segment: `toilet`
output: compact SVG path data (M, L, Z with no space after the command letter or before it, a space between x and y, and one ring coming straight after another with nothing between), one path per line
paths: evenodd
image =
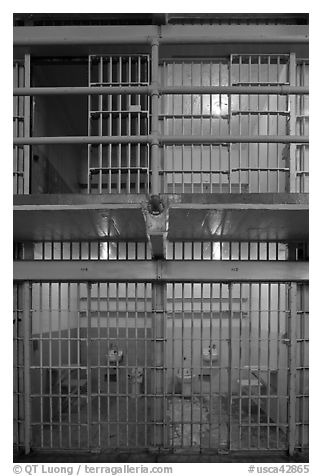
M132 368L128 376L130 387L130 392L132 397L138 396L143 392L141 391L143 380L143 373L144 375L143 367L135 367L137 368Z
M192 383L194 378L194 374L192 374L191 369L187 368L182 368L184 369L178 369L176 376L177 382L179 383L181 390L182 395L187 396L191 396L192 392Z

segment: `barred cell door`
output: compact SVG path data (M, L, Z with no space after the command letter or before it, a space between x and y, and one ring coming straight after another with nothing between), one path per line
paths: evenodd
M296 391L301 396L302 390L296 389L297 373L295 356L298 339L302 342L300 329L296 322L296 285L285 283L186 283L168 285L167 353L166 351L169 446L175 449L197 450L226 452L232 450L288 450L292 453L299 443L295 439L295 407ZM307 402L303 403L304 398L298 397L298 415L302 412L302 423L305 427L303 412Z
M209 452L295 450L308 448L308 315L307 286L288 283L198 283L76 282L29 282L15 288L14 349L14 429L16 446L26 449L105 451L125 449Z

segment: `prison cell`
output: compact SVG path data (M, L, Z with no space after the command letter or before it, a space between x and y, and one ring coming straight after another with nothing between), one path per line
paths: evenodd
M234 192L283 192L288 190L290 169L289 159L289 146L281 143L257 143L231 144L223 142L215 145L178 145L164 146L162 154L163 165L161 169L162 189L165 193ZM297 133L308 132L300 110L308 107L305 97L297 98L297 109L291 108L288 97L271 94L234 94L228 95L176 94L162 96L162 112L159 117L162 134L171 136L188 135L244 136L283 135L289 132L290 117L299 114ZM292 66L290 55L231 55L230 59L202 60L164 60L160 75L165 86L281 86L290 84ZM301 144L297 149L297 182L304 183L303 177L307 177L307 146ZM307 84L308 71L301 61L297 67L296 78L297 84Z
M73 122L63 125L68 135L83 134L87 124L87 138L98 142L85 145L83 140L70 145L60 143L57 136L46 153L40 153L41 160L34 163L29 180L29 144L14 146L14 188L19 193L29 193L29 181L33 190L38 193L66 192L86 188L88 193L149 193L153 174L162 193L249 192L308 192L308 144L300 139L293 144L285 143L278 138L285 136L308 137L308 95L289 95L272 92L274 87L308 86L308 61L292 54L231 54L221 58L169 59L161 56L156 80L151 78L150 56L146 54L128 55L90 55L85 64L70 72L73 84L77 84L78 76L87 77L89 90L88 99L75 104L68 95L61 105L73 118ZM14 117L15 138L23 140L30 138L30 96L16 96L15 100ZM52 135L52 130L60 131L56 104L51 102L53 114L44 121L42 104L36 96L32 117L34 137L39 134ZM174 87L200 87L250 87L250 92L221 94L181 93L170 94L161 88ZM14 86L19 89L30 84L29 58L25 63L14 67ZM78 164L79 184L70 169L63 177L59 159L61 155ZM160 158L153 172L150 154L152 136L159 146ZM89 93L92 88L130 88L121 94ZM161 94L152 107L151 88L157 81ZM251 94L252 87L266 88L267 94ZM33 156L36 162L41 147L35 144L33 148ZM34 68L35 81L43 85L38 69ZM152 130L152 117L157 118L159 130ZM255 140L256 136L272 138L270 143ZM238 142L238 136L250 138L251 142ZM49 184L39 174L54 177ZM62 77L69 76L61 67ZM50 73L44 84L50 84ZM191 136L196 138L196 143L191 143ZM26 167L22 168L22 160L26 161ZM171 144L165 143L170 136Z
M148 144L129 144L88 145L88 193L95 193L122 193L149 193L149 149ZM150 112L148 95L141 94L88 96L88 135L103 136L137 136L149 134L149 124ZM89 86L144 86L149 84L149 55L130 55L126 56L89 56Z
M308 285L282 282L268 283L184 283L152 284L148 283L32 282L15 286L14 319L14 384L15 442L18 447L28 444L34 449L120 449L157 448L175 451L266 450L305 449L308 445ZM22 303L29 306L22 312Z

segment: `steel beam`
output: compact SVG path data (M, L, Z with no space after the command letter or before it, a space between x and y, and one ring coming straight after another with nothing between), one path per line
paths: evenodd
M187 144L218 144L241 143L297 143L302 144L309 143L309 136L282 136L278 135L256 136L214 136L200 135L190 136L159 136L159 144L164 145ZM13 139L13 145L67 144L126 144L153 143L153 136L147 135L145 136L105 136L101 137L97 136L81 136L39 137L21 137Z
M238 26L216 25L188 26L168 25L159 27L139 25L140 26L79 26L41 27L13 27L13 46L49 46L53 45L60 46L132 44L150 44L154 37L159 37L161 44L236 44L244 43L251 44L305 44L309 43L308 27L264 26Z
M253 94L260 95L267 95L271 94L278 95L286 95L290 94L301 95L309 95L309 87L290 85L292 86L282 85L276 86L167 86L158 88L158 94L164 95L185 94L238 94L249 95ZM104 94L109 95L146 94L152 94L156 91L153 86L89 86L79 87L66 86L62 87L29 87L13 88L13 96L39 96L66 95L70 96L75 95L100 95Z
M61 136L59 137L40 137L18 138L13 138L13 145L28 145L55 144L85 144L83 145L92 144L131 144L146 143L151 142L151 136L90 136Z
M46 281L60 282L71 281L75 282L86 281L93 281L128 282L132 281L145 282L161 281L168 282L243 282L308 281L309 277L309 262L273 261L217 261L182 261L178 260L168 261L91 261L84 260L80 261L14 261L13 270L13 277L15 281Z
M224 136L194 135L188 136L164 136L160 137L160 144L163 145L188 144L219 144L228 143L226 144L235 143L308 143L310 139L306 136L269 135L263 136L229 136L231 135Z

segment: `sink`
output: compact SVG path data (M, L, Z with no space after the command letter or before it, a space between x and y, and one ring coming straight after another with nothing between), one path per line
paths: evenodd
M122 361L123 357L123 351L116 348L111 348L113 349L110 349L108 354L107 357L107 363L110 364L114 365L119 363Z
M204 362L214 362L218 360L218 351L215 344L214 343L211 347L210 344L208 347L203 349L202 356Z

